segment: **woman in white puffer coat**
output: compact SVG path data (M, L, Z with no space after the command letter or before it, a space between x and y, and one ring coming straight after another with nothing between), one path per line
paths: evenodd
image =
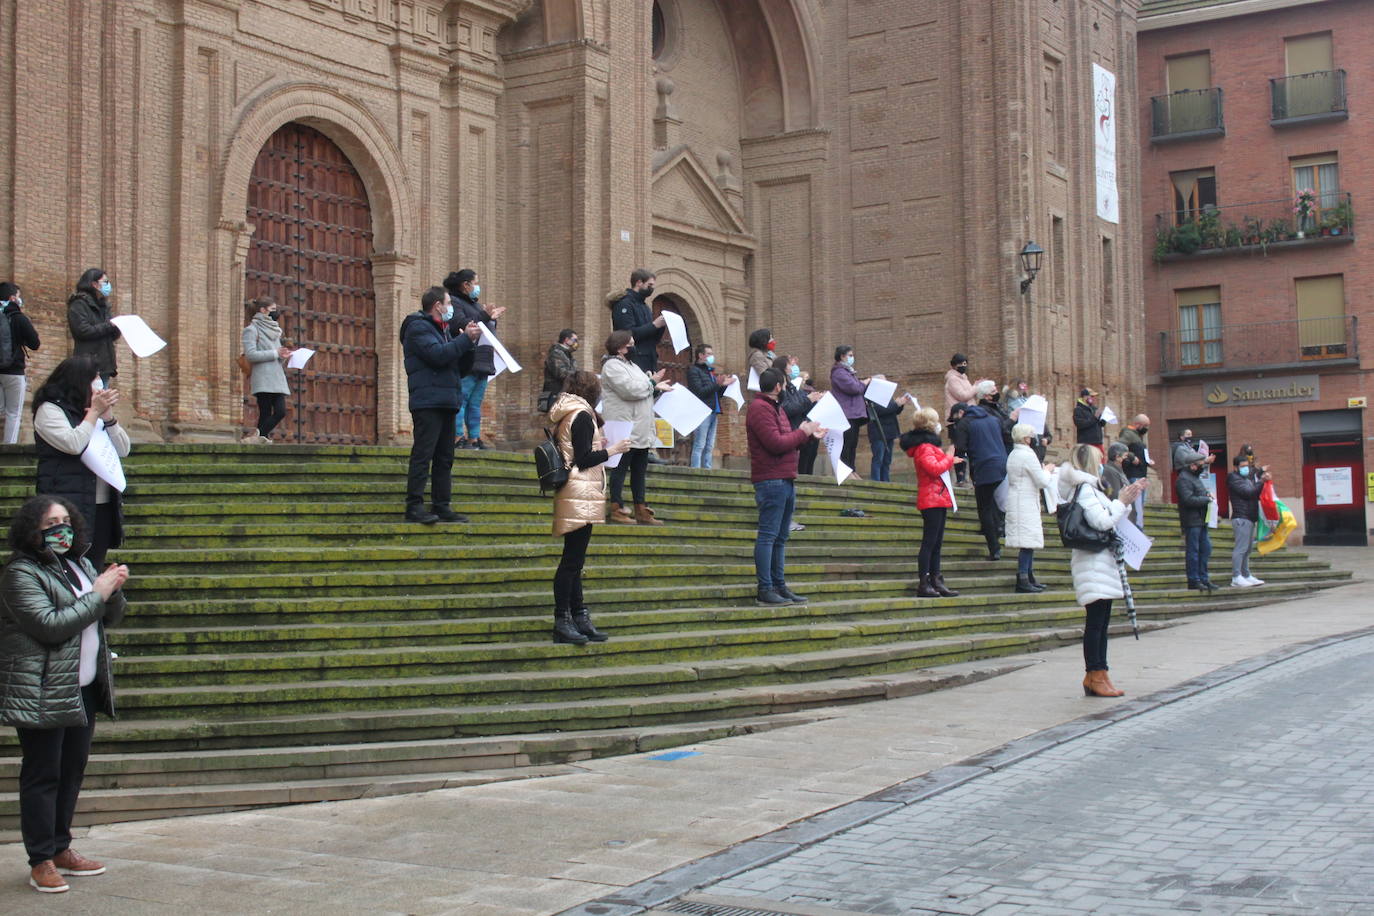
M1007 459L1006 469L1008 488L1005 524L1006 528L1005 547L1019 549L1017 579L1015 591L1019 593L1039 593L1047 588L1035 580L1032 567L1034 551L1044 547L1044 541L1041 510L1041 491L1050 485L1054 464L1042 465L1031 445L1037 435L1029 424L1018 424L1011 431L1013 448Z
M1072 577L1078 603L1084 606L1086 612L1083 647L1086 674L1082 684L1086 696L1117 697L1124 695L1109 679L1107 661L1107 629L1113 600L1124 597L1121 575L1115 550L1110 547L1100 551L1073 549L1071 560ZM1061 504L1076 500L1082 506L1085 522L1096 530L1107 531L1113 529L1143 489L1143 481L1127 485L1116 500L1109 500L1100 488L1101 454L1093 445L1078 445L1072 451L1069 466L1060 468L1059 497Z

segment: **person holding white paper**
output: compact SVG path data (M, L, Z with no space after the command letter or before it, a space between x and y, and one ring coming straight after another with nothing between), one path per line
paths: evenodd
M871 451L870 480L890 483L890 470L893 453L893 444L900 434L900 415L910 397L904 395L894 396L885 404L880 405L866 398L866 407L868 414L868 437ZM875 379L870 386L879 381Z
M456 432L461 434L455 442L456 449L486 450L488 446L481 438L481 406L491 377L495 375L494 347L479 340L478 344L464 354L459 366L460 403L456 423ZM475 270L467 268L449 273L442 284L449 293L454 314L449 323L450 336L457 340L471 323L475 322L494 332L500 317L506 312L506 307L490 307L480 303L481 287Z
M1018 549L1018 568L1015 589L1017 593L1039 593L1047 588L1035 580L1033 569L1034 551L1044 547L1043 527L1040 509L1041 493L1051 482L1051 475L1055 468L1053 464L1043 465L1031 447L1037 434L1028 424L1018 423L1012 429L1013 448L1006 460L1007 501L1005 525L1006 531L1005 546Z
M654 316L649 301L656 287L656 276L653 271L643 268L637 268L630 274L628 290L618 297L613 297L607 302L611 312L613 330L625 330L632 336L633 342L629 357L630 361L647 373L658 372L657 347L666 329L666 320L662 315Z
M631 360L636 340L628 330L615 330L606 339L602 368L603 417L607 421L631 421L633 425L629 451L610 474L610 521L623 524L663 525L647 503L646 488L649 451L656 446L657 438L654 420L654 391L667 391L672 385L663 380L664 370L648 373ZM627 472L630 476L634 513L627 512L623 500L623 486Z
M292 351L282 343L282 330L279 322L280 310L273 297L266 296L248 301L245 308L248 324L241 333L242 354L250 366L249 391L256 398L258 409L257 426L250 428L240 441L246 444L255 443L270 444L272 432L285 416L287 395L291 392L283 365Z
M81 457L99 426L105 430L120 459L128 456L132 444L112 411L120 398L118 390L94 387L99 375L97 362L90 356L72 356L61 362L34 395L34 428L37 457L37 493L69 500L79 509L87 524L91 546L87 556L98 570L103 568L107 551L122 544L122 494L84 464Z
M750 333L747 343L750 349L748 361L748 367L753 371L753 377L761 376L763 372L772 367L776 357L777 343L772 334L771 330L767 328L759 328Z
M823 393L818 391L810 385L796 358L786 353L774 359L771 367L783 373L786 380L781 399L781 403L793 430L799 428L813 405L823 397ZM798 475L812 475L821 440L813 437L802 446L799 453ZM804 530L804 526L794 521L791 528L795 531Z
M1073 419L1077 432L1076 443L1094 445L1105 460L1104 437L1104 428L1107 422L1101 418L1102 409L1098 405L1098 392L1088 387L1081 389L1073 411Z
M858 376L853 368L855 361L854 347L847 345L836 346L834 354L835 361L830 374L831 393L839 403L849 425L844 431L843 447L840 459L852 469L855 465L859 430L868 423L868 414L864 395L871 378ZM856 472L853 479L860 480L859 476Z
M594 372L574 369L564 380L564 388L551 407L550 418L554 425L554 439L568 469L568 481L555 493L552 533L563 538L563 551L553 582L555 612L552 642L576 645L606 641L607 636L595 628L583 597L582 574L594 525L604 522L605 501L604 468L610 457L621 455L631 447L628 437L608 444L598 427L598 420L591 406L602 398L601 384Z
M918 597L956 597L960 594L946 586L941 569L941 554L947 515L954 506L953 495L947 483L949 469L963 463L964 459L944 452L939 434L941 430L939 414L931 407L918 410L911 430L901 437L899 445L914 461L918 486L916 506L922 517L922 536L918 562L918 581L916 593Z
M723 393L738 380L735 375L718 375L715 368L715 357L713 348L708 344L701 343L695 347L695 362L687 371L687 386L711 411L692 434L692 442L689 467L711 469L718 422L721 411L721 400Z
M83 272L77 282L75 291L68 301L68 326L74 342L73 355L89 355L95 360L103 386L110 387L110 380L117 375L115 341L122 335L119 329L111 320L113 312L109 300L113 287L107 275L101 268L92 267Z

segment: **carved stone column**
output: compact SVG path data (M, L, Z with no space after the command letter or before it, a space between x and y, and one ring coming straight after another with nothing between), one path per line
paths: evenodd
M412 431L408 409L408 401L402 351L398 336L401 321L408 312L418 309L418 300L410 302L416 258L413 254L392 251L375 253L371 259L374 288L376 293L376 347L378 370L377 399L378 440L379 444L397 444L409 441Z

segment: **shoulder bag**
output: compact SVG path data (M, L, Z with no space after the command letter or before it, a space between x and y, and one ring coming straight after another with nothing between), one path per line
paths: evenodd
M1085 511L1078 498L1085 484L1079 484L1075 489L1072 499L1059 505L1055 511L1062 544L1066 547L1093 552L1099 552L1111 546L1116 536L1113 530L1103 531L1095 528L1088 523Z

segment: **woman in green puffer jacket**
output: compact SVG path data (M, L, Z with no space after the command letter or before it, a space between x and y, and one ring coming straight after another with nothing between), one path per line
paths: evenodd
M126 609L121 589L129 574L126 566L112 565L98 575L84 555L89 545L84 519L72 502L41 494L26 501L12 523L9 540L14 552L0 575L0 724L15 726L23 754L19 785L21 831L29 859L31 887L48 894L68 890L63 875L99 875L105 867L70 850L70 828L93 736L95 712L114 714L112 674L103 626L118 624Z

